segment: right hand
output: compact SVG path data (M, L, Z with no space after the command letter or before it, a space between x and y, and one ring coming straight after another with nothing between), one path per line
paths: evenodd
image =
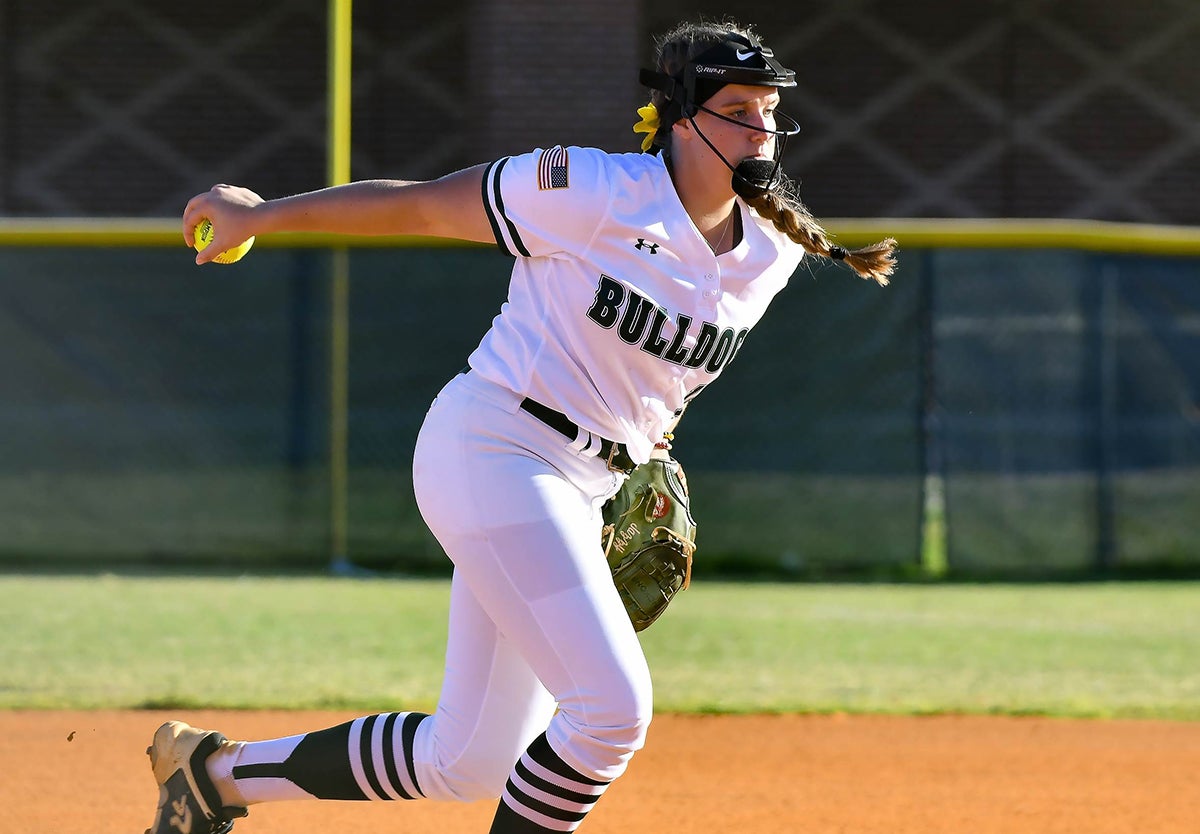
M194 247L194 228L205 217L213 223L213 242L196 256L197 265L207 263L223 252L235 247L260 232L255 228L255 209L266 201L256 193L243 187L218 184L208 191L192 198L185 208L182 219L183 238L189 247Z

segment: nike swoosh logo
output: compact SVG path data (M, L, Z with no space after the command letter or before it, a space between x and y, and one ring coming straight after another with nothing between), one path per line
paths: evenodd
M739 61L746 61L758 53L751 50L742 50L740 49L736 51L736 56Z

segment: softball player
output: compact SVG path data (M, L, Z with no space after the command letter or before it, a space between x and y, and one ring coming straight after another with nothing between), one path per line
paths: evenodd
M601 507L635 465L647 461L690 399L719 376L807 252L845 260L861 274L884 283L893 268L891 240L852 253L831 244L779 169L784 140L799 128L776 110L780 88L795 86L794 76L747 29L731 24L683 24L659 41L656 68L641 74L652 95L635 130L647 135L640 155L558 147L495 161L429 182L366 181L267 202L247 189L221 185L189 201L183 217L184 239L203 216L213 220L216 239L195 259L202 264L248 237L283 230L368 234L407 233L495 243L515 258L508 299L462 372L437 394L417 439L413 476L420 512L454 564L443 690L433 715L405 711L363 717L336 727L268 741L238 742L173 721L159 727L148 750L161 794L152 834L223 832L254 803L301 798L371 800L500 798L492 833L573 831L643 743L651 716L651 676L601 550Z

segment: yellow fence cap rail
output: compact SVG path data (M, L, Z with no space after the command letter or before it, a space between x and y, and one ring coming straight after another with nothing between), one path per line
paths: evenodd
M838 243L856 247L886 237L896 237L902 249L991 248L1036 248L1167 255L1200 255L1200 227L1056 219L825 218L822 223ZM0 247L158 247L183 246L181 224L177 218L34 218L0 217ZM256 245L279 248L329 248L450 247L477 246L447 239L413 236L349 236L306 233L279 233L261 237Z
M175 218L28 218L0 217L0 246L21 247L185 247L181 221ZM280 233L260 237L255 245L280 248L393 247L456 247L468 245L458 241L418 236L350 236L304 233Z
M822 223L838 242L853 246L859 246L888 236L897 238L901 248L1000 248L1068 249L1105 252L1175 255L1200 255L1200 227L1057 219L916 219L894 218L848 219L824 219Z

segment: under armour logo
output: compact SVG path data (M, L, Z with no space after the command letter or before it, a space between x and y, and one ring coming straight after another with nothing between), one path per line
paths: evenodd
M656 254L660 244L648 242L642 238L638 238L635 248L639 250L648 249L651 254Z
M171 826L177 829L183 834L191 834L192 828L192 813L188 805L186 796L171 802L172 810L176 813L169 820Z

